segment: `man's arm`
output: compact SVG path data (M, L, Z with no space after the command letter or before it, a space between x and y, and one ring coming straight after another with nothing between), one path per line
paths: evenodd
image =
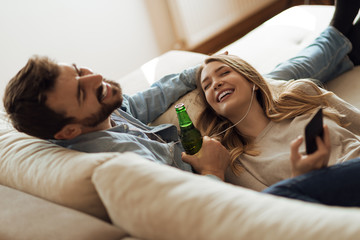
M124 95L124 100L123 105L126 109L126 111L136 118L145 123L149 123L153 121L160 115L167 110L170 105L177 100L182 96L188 92L196 88L196 82L195 77L198 66L194 66L196 67L189 68L178 74L174 74L168 75L162 78L153 84L152 84L150 88L142 92L137 93L131 96Z

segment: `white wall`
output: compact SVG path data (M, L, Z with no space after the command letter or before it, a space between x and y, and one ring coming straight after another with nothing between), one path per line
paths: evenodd
M89 67L111 79L117 79L128 73L147 61L169 50L174 44L174 38L166 6L165 0L0 0L0 84L1 96L6 83L26 62L28 58L34 54L46 55L58 61L72 63Z

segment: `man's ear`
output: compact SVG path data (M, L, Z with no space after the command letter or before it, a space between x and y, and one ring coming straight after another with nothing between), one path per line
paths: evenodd
M72 139L76 137L82 133L81 126L82 125L76 124L67 124L58 132L54 135L54 138L58 140L67 140Z

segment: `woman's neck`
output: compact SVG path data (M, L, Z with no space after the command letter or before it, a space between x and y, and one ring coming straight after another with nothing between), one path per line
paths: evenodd
M266 115L260 105L256 102L252 107L248 114L243 121L236 125L237 130L243 134L243 135L256 138L266 127L270 121L270 120ZM231 121L236 124L236 121Z

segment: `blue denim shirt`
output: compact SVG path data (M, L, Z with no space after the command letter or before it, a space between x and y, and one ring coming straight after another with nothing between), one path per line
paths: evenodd
M124 99L121 107L113 112L111 118L116 124L116 126L106 130L92 132L80 135L73 139L69 140L53 140L53 142L61 146L71 149L89 153L106 152L133 152L138 154L151 161L176 167L186 171L191 171L191 166L181 160L181 152L184 151L178 137L178 132L176 126L169 124L164 124L154 127L146 125L153 121L166 110L173 102L186 93L196 88L195 75L197 67L193 67L178 74L167 75L156 82L148 89L142 92L137 93L131 96L124 94Z

